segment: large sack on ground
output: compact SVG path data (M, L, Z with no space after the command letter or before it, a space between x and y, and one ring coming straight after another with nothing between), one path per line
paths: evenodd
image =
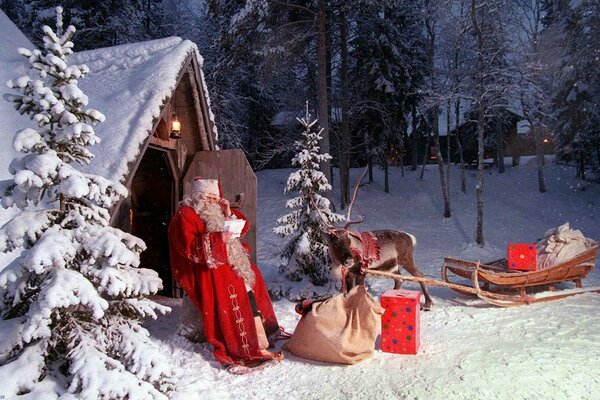
M346 364L355 364L372 356L375 346L375 342L381 326L381 316L385 310L368 294L364 286L360 285L353 288L350 292L333 297L323 302L314 304L311 311L301 318L292 337L283 348L300 357L321 361Z

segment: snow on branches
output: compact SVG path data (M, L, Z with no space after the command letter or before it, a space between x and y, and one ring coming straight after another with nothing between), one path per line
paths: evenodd
M7 96L19 113L27 115L38 125L36 129L29 128L17 131L12 145L22 156L13 160L9 167L14 179L0 183L1 206L18 208L20 212L0 229L0 252L16 251L17 257L0 271L0 380L4 383L1 392L13 395L43 392L46 399L70 393L81 399L115 398L164 399L173 389L173 371L168 360L152 341L140 320L171 310L146 298L161 289L162 282L155 271L139 268L140 254L146 247L142 240L109 225L109 211L128 191L123 185L100 176L79 172L72 163L88 164L94 155L86 148L100 141L94 131L94 125L105 120L102 113L88 107L88 97L78 88L78 81L88 73L86 65L69 65L68 56L72 53L74 28L70 26L62 33L62 10L58 7L57 32L44 25L44 51L19 49L19 53L29 60L32 75L10 80L8 86L17 92Z
M289 175L284 193L297 192L299 195L286 201L286 207L295 210L277 219L279 226L274 229L274 233L280 236L290 238L283 250L282 255L284 263L280 268L280 274L289 280L297 282L307 278L308 282L293 289L271 288L271 292L276 296L285 296L292 300L321 293L313 286L323 286L330 283L330 266L327 250L326 238L324 233L326 224L331 224L344 220L342 215L334 213L330 210L330 201L318 193L332 190L325 176L319 169L320 162L332 159L329 154L319 154L320 131L316 132L312 129L318 120L310 121L308 111L306 117L298 120L303 125L302 139L296 142L297 155L292 159L292 164L301 168Z

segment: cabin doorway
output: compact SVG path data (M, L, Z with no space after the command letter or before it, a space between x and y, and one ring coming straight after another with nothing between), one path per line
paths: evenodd
M158 293L172 298L173 293L173 284L169 260L168 227L172 215L174 192L174 179L165 152L148 147L133 178L131 186L131 224L132 234L142 239L146 244L147 248L140 256L141 267L157 271L163 282L163 289Z

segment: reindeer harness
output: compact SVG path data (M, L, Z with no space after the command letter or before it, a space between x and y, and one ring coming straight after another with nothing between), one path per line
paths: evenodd
M368 269L369 265L371 262L380 260L380 247L374 234L369 231L364 232L348 231L349 235L355 239L358 245L353 245L351 240L350 251L354 261L360 263L361 274L364 275L364 270ZM345 279L349 268L344 266L342 269L342 280L343 292L346 293L346 284Z

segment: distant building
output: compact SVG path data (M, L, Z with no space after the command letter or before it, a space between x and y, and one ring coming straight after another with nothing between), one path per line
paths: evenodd
M527 122L519 114L505 109L496 119L488 118L486 122L486 128L484 132L484 158L489 159L495 159L499 156L497 136L501 138L501 154L505 157L513 157L513 166L517 165L521 156L535 155L535 143ZM465 164L477 164L477 121L471 118L450 131L451 149L451 162L459 162L456 142L456 133L460 137ZM551 135L547 131L543 131L542 136L544 154L551 154L555 151ZM440 137L441 147L445 156L448 136Z

